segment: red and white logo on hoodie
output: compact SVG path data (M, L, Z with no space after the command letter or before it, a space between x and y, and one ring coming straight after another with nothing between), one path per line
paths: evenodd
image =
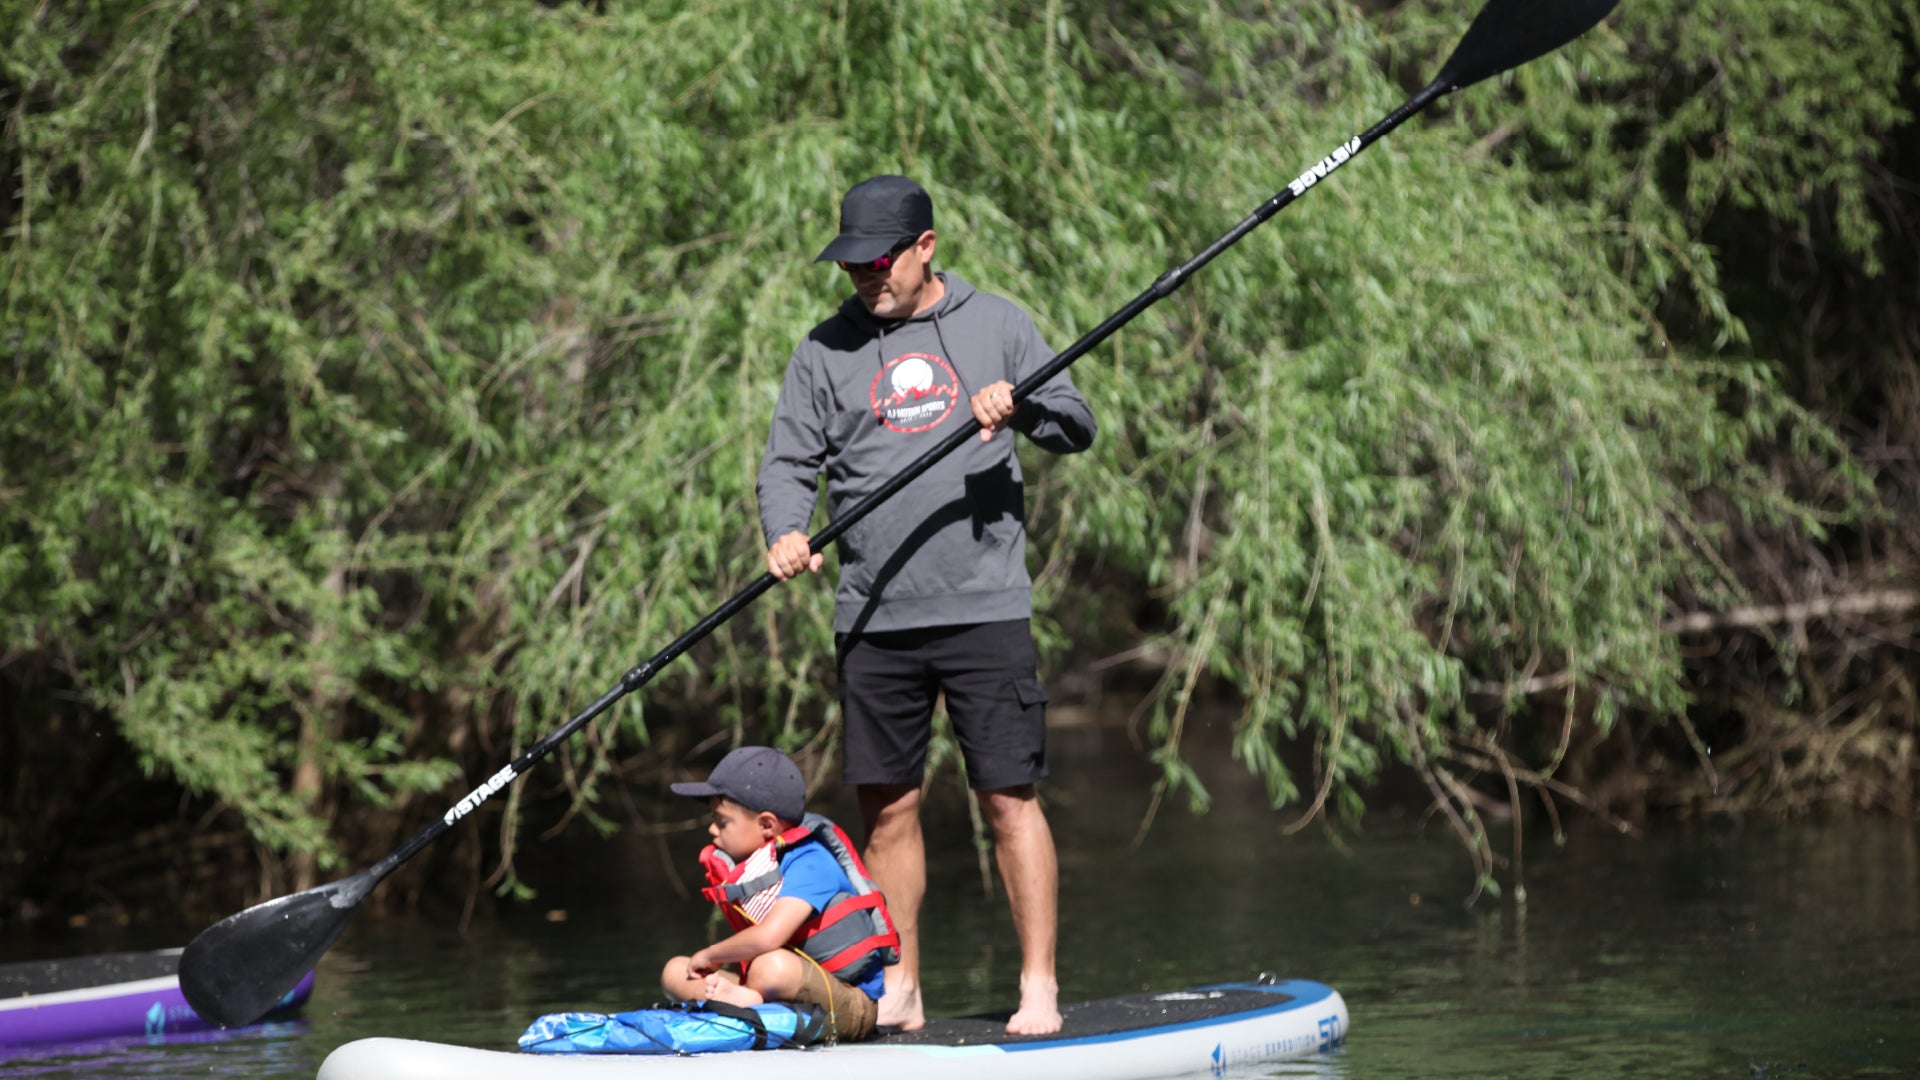
M954 411L961 399L959 381L950 365L943 358L923 353L908 353L894 359L876 376L870 391L873 411L889 429L905 433L921 432L940 424Z

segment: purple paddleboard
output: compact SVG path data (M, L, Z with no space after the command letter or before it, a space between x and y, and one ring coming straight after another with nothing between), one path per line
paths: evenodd
M194 1012L180 991L177 974L180 948L151 952L125 953L0 965L0 1047L73 1042L122 1036L156 1036L206 1030L214 1026ZM284 1018L298 1011L312 992L313 976L311 972L263 1020Z

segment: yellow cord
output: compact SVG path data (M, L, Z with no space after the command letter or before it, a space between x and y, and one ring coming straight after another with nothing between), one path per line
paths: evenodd
M826 1039L828 1045L837 1045L837 1012L832 993L832 981L835 977L826 971L817 960L798 948L793 948L795 952L817 969L825 981L827 1004L829 1012L829 1026Z

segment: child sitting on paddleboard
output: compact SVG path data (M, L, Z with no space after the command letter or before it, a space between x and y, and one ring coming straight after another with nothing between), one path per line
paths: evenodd
M713 1000L741 1006L780 1001L815 1005L827 1014L838 1040L864 1039L874 1028L884 966L898 962L898 939L884 904L846 834L824 816L805 813L805 782L798 768L786 755L770 747L742 747L727 754L705 781L671 784L676 794L708 800L714 815L708 831L714 841L700 855L710 885L702 893L719 905L736 933L689 956L676 956L662 969L662 989L677 1000Z

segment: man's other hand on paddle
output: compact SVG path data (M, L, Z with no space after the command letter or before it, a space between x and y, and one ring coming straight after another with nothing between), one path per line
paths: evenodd
M798 531L792 531L778 538L767 551L767 570L779 580L785 581L804 571L816 573L822 569L824 555L810 551L808 536Z

